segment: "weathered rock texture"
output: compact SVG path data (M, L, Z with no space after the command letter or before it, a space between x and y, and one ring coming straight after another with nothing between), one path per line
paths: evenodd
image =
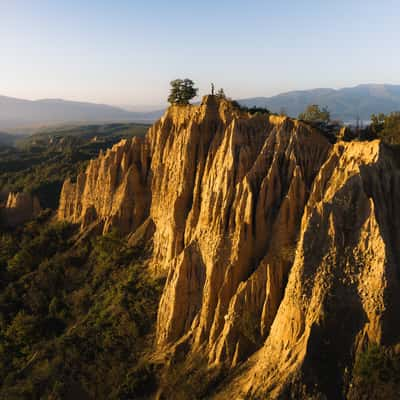
M378 141L367 143L339 143L333 148L315 180L302 219L300 236L285 292L267 338L262 348L248 363L249 369L219 397L236 394L239 398L250 392L255 396L267 393L272 397L287 397L300 398L322 393L333 399L342 398L347 369L351 368L355 352L367 343L376 343L391 347L400 342L400 292L399 281L400 211L398 207L400 196L400 173L396 157Z
M62 189L58 214L59 219L63 219L75 223L80 223L83 230L93 223L102 223L104 231L109 231L113 225L126 234L137 229L149 215L150 195L150 190L148 178L149 174L149 149L147 143L142 138L135 138L131 140L123 140L105 153L101 153L97 159L91 160L85 172L78 176L75 184L69 180L65 181Z
M40 203L37 197L28 193L20 192L9 192L6 201L0 208L0 212L1 224L10 227L14 227L27 221L35 217L40 213L41 209Z
M298 391L298 398L321 392L331 398L340 398L345 368L351 364L354 351L368 341L391 345L400 341L399 287L400 209L400 176L395 154L378 142L330 144L318 131L303 123L286 118L259 114L252 116L237 109L229 102L208 96L200 106L173 106L150 130L145 138L122 142L90 164L86 172L79 176L76 183L64 182L58 217L80 223L83 229L93 223L101 223L105 231L115 226L127 233L151 231L154 246L153 265L155 272L167 274L166 286L160 303L157 326L157 346L160 351L200 352L207 355L210 365L242 366L243 374L229 382L221 394L221 398L240 398L249 393L255 396L268 393L274 398Z

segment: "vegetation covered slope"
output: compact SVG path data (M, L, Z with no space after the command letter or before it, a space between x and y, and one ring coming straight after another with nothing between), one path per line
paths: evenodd
M0 399L117 399L140 398L155 389L153 366L146 361L146 351L151 346L158 302L162 286L162 282L150 276L147 269L147 259L151 249L142 244L132 247L115 232L99 237L84 237L76 241L77 228L67 223L50 223L44 215L15 232L2 232L0 236Z

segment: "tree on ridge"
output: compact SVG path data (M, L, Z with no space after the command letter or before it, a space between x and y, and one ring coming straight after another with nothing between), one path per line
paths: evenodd
M197 96L198 89L194 87L194 83L192 80L185 78L187 79L176 79L170 82L171 87L170 90L170 94L168 98L169 103L173 104L182 105L187 105L191 99Z
M330 113L327 108L328 107L323 107L321 110L320 107L321 106L314 104L308 106L304 112L299 114L298 118L302 120L309 121L320 121L329 122L330 118Z

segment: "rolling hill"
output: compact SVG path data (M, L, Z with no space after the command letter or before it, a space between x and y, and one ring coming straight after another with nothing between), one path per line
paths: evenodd
M48 125L69 123L88 122L92 123L119 122L152 122L158 118L162 113L162 111L139 112L132 112L120 108L107 105L83 102L68 101L59 99L27 100L3 96L0 96L0 129L7 130L29 127L35 125Z
M249 107L265 107L274 112L280 112L283 108L289 116L296 117L301 112L310 104L318 104L322 106L327 106L331 113L332 118L346 121L354 121L358 117L365 121L369 120L372 113L377 113L382 112L386 113L400 110L400 85L376 84L364 84L352 88L334 89L326 88L298 91L292 91L274 96L270 97L259 97L243 99L239 100L240 103Z

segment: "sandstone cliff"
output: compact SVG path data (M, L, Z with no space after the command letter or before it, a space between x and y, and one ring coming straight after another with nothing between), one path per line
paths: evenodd
M300 235L284 296L262 349L247 364L248 370L217 397L222 398L228 393L240 397L249 392L255 397L267 393L272 397L286 397L301 398L322 393L333 399L343 397L346 375L351 369L356 352L370 342L392 347L400 342L400 319L398 311L400 305L399 268L399 252L400 212L397 206L400 194L400 173L396 157L378 141L367 143L339 143L335 145L316 178L302 218Z
M242 112L229 102L208 95L199 106L173 106L150 130L145 138L123 141L91 163L75 183L65 182L57 216L81 224L83 230L92 224L99 224L105 232L114 226L134 236L145 231L152 236L154 251L152 263L155 273L165 274L167 279L158 314L157 329L157 350L174 358L180 352L206 354L209 365L240 366L242 373L224 386L219 398L269 395L276 397L298 392L298 398L321 392L331 398L340 398L344 385L344 370L351 367L356 350L369 341L393 346L400 341L399 300L399 279L400 213L397 206L400 199L400 175L395 155L379 142L330 144L318 131L303 123L288 118ZM329 382L323 375L328 373L333 377Z
M81 224L83 230L93 223L98 223L102 225L104 231L108 231L113 225L126 234L133 231L147 218L149 213L150 197L150 191L148 178L149 172L149 151L147 143L139 137L132 140L123 140L105 153L101 153L97 159L91 160L85 172L78 176L75 184L69 180L65 181L60 197L60 203L58 211L58 218Z
M1 220L0 223L6 226L14 227L27 221L35 217L40 213L41 209L40 203L37 197L28 193L18 192L15 193L11 192L8 194L4 204L0 208L0 216Z

